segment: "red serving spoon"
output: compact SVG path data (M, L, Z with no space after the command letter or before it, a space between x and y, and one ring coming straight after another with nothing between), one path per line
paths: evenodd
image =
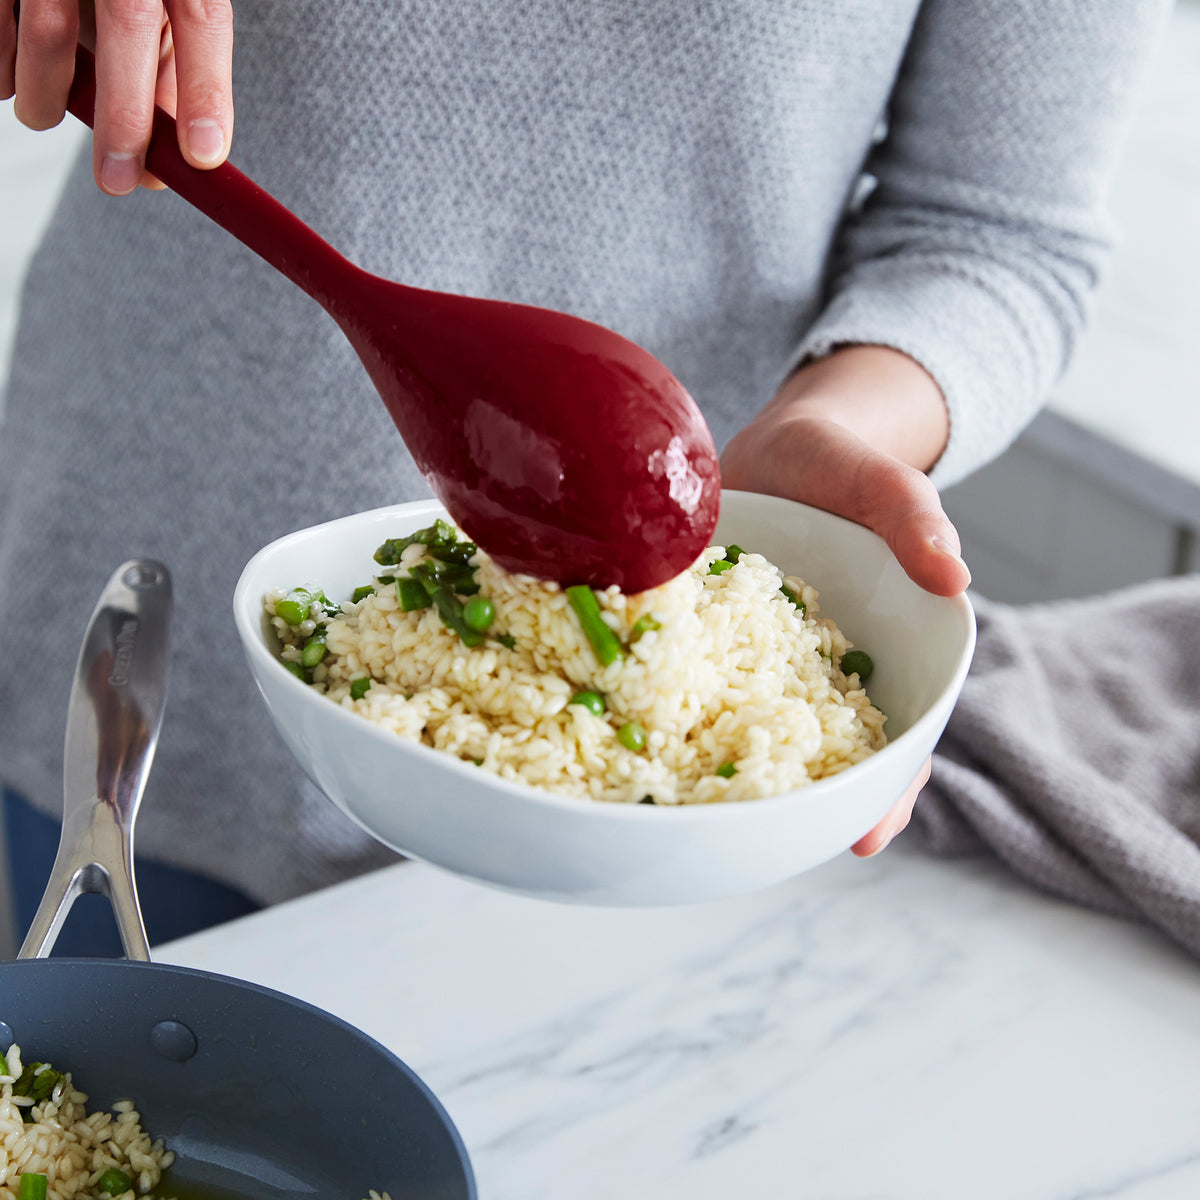
M353 345L429 486L466 533L507 569L570 584L583 582L635 592L663 583L687 568L708 544L719 513L719 464L711 434L694 401L666 367L637 345L602 326L549 309L415 289L382 279L353 265L250 179L227 163L212 170L196 170L181 156L173 118L156 108L146 169L298 285L330 314ZM89 127L94 124L95 59L80 46L68 108Z

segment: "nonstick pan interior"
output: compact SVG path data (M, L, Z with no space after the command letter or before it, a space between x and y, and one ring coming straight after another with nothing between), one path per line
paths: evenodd
M24 1062L45 1061L70 1074L94 1111L124 1097L133 1100L151 1137L162 1137L179 1158L168 1177L190 1195L232 1196L265 1200L364 1200L372 1188L397 1200L474 1200L476 1192L469 1160L458 1133L435 1096L400 1059L356 1028L310 1005L253 984L183 967L121 960L47 958L0 963L0 1049L18 1042Z

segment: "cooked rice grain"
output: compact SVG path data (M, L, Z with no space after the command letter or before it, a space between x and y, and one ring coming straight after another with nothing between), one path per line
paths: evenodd
M504 571L481 550L473 560L480 592L494 603L496 616L484 645L468 649L433 610L401 611L394 586L385 584L326 623L327 657L311 672L312 687L394 734L453 754L503 778L569 796L633 804L650 795L658 805L748 800L778 794L844 770L882 747L884 716L870 701L856 675L845 676L837 665L850 645L833 622L820 617L816 589L784 575L761 555L745 552L731 569L712 576L707 569L725 550L711 546L690 570L657 589L628 597L614 587L597 593L604 619L626 645L625 659L601 667L562 588L553 583ZM278 590L265 597L265 607L283 644L282 658L299 663L303 631L274 616ZM617 730L632 720L647 730L646 747L635 753L619 743ZM602 693L608 710L600 717L569 700L581 689ZM650 613L661 626L632 641L633 624ZM369 674L373 683L361 699L350 698L350 683ZM802 612L780 591L783 583L805 602ZM511 650L495 639L500 634L516 640ZM727 777L717 769L731 762L737 769Z
M13 1095L13 1086L23 1069L19 1046L14 1045L0 1059L0 1200L16 1200L22 1172L47 1175L47 1200L66 1200L98 1194L95 1186L103 1173L112 1167L123 1171L134 1183L124 1197L152 1197L164 1171L174 1160L174 1153L165 1149L161 1139L152 1140L140 1125L140 1115L129 1100L119 1101L110 1112L86 1112L87 1095L76 1089L68 1072L44 1102L31 1105L27 1098ZM26 1111L32 1115L29 1124L23 1119Z

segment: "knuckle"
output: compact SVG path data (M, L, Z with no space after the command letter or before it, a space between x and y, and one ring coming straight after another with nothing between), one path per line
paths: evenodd
M117 101L106 106L103 115L104 124L110 140L122 150L135 150L138 146L148 142L153 122L153 110L122 101Z
M32 50L36 53L54 53L72 49L78 37L79 26L77 9L59 4L39 4L22 12L19 28L19 38L22 49Z
M161 0L104 0L104 4L98 4L98 23L121 35L144 35L152 31L156 36L163 22L163 9Z
M231 0L171 0L169 7L172 25L203 28L222 32L233 27L233 13Z
M228 105L227 95L211 84L190 82L185 86L181 81L180 90L180 104L185 105L189 114L214 117L220 120Z

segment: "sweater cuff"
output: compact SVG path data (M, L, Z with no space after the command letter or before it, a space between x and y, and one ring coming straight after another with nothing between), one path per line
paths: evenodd
M1008 275L998 280L990 264L966 265L959 258L952 262L929 261L916 270L912 264L877 262L858 266L841 278L836 293L800 342L784 376L846 344L883 345L910 356L930 374L940 388L949 412L950 432L946 449L929 474L938 489L954 484L1002 452L1036 414L1063 367L1069 351L1058 335L1047 333L1038 344L1032 331L1045 329L1045 296Z

